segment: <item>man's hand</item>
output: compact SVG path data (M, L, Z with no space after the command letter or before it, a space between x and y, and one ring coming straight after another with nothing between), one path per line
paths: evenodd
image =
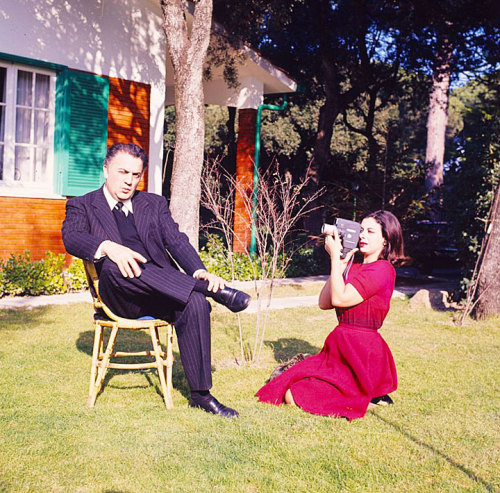
M101 245L101 250L102 254L107 256L111 260L116 263L123 277L128 278L126 277L132 278L141 276L142 271L138 263L145 263L148 261L141 254L127 247L106 239Z
M214 293L226 286L226 281L222 278L216 275L205 270L201 270L196 273L195 278L198 279L207 280L209 284L208 286L208 290L214 292Z

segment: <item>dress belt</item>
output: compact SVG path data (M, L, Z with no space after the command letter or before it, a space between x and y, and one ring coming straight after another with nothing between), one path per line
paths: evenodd
M337 327L344 327L351 330L356 330L368 332L377 332L379 328L356 326L348 324L341 322L340 321Z

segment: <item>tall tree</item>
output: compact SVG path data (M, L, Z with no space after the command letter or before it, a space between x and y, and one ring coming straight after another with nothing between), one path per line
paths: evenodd
M428 214L431 219L442 219L441 203L442 199L441 187L444 180L444 167L446 132L448 120L448 107L450 84L452 80L464 75L475 76L488 70L494 69L499 60L491 56L494 51L498 54L498 14L497 2L490 0L483 1L479 7L475 0L445 0L438 2L431 0L401 0L401 9L405 13L401 27L406 33L407 66L411 69L422 71L431 76L427 125L427 143L425 157L425 191L428 195Z
M308 92L320 95L323 99L317 124L311 172L312 176L310 194L318 189L327 168L335 167L330 148L336 120L365 92L397 78L400 56L398 32L391 27L391 19L397 14L392 3L379 0L317 0L313 2L294 0L289 2L254 0L244 1L215 0L215 18L227 18L226 25L232 32L252 41L265 55L287 70L305 86ZM307 226L312 230L318 230L322 211L315 211Z
M452 68L453 45L447 34L442 34L439 40L436 51L434 68L432 78L432 86L430 91L427 124L427 141L425 159L426 174L425 179L425 191L428 195L428 205L430 218L436 220L440 218L440 203L439 190L443 183L443 177L446 131L448 120L448 104L450 81Z
M176 116L176 142L171 184L170 209L181 230L187 234L193 246L198 249L199 221L199 207L201 192L201 177L204 153L204 114L203 67L210 39L213 4L212 0L200 0L192 3L192 12L188 12L188 2L181 0L160 0L164 18L163 26L167 40L169 53L174 71L175 106ZM192 24L188 25L188 18L192 18Z

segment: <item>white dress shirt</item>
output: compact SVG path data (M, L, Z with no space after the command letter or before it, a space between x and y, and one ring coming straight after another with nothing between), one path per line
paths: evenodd
M111 211L113 211L118 201L112 197L105 184L104 184L103 188L103 192ZM133 207L131 199L125 201L121 201L123 205L122 210L127 217L129 213L133 213ZM98 260L104 256L102 253L102 242L99 246L94 255L94 259Z

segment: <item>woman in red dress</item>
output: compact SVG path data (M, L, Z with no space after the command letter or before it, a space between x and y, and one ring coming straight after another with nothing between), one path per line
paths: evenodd
M256 394L260 401L278 405L284 403L298 406L304 410L313 414L345 417L350 420L364 416L370 402L392 402L387 395L397 389L397 375L393 358L388 346L378 332L388 312L396 278L392 262L403 256L403 241L401 227L396 217L388 211L377 211L365 216L361 224L359 250L363 256L363 263L351 263L356 249L348 253L345 259L341 258L342 244L336 229L333 236L327 235L325 239L325 248L331 258L331 273L319 296L319 307L325 310L335 308L339 325L329 334L320 353L305 359L278 376L263 387Z

